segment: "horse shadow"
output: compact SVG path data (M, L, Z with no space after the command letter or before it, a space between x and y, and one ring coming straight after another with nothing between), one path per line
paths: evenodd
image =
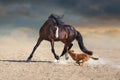
M29 62L25 60L0 60L0 62L7 62L20 63L53 63L53 61L51 61L39 60L38 61L34 60L29 61Z

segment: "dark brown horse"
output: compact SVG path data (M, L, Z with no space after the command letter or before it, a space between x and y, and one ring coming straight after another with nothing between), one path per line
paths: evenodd
M87 50L84 45L83 42L83 40L81 35L77 30L76 31L74 27L70 25L65 25L60 19L62 18L58 16L53 16L55 15L51 14L46 22L44 23L39 32L39 37L37 43L33 49L32 53L30 55L27 60L28 61L30 61L33 56L34 53L38 46L40 45L41 41L45 40L50 41L52 49L51 50L54 55L54 57L58 60L59 60L59 56L57 55L56 55L54 47L54 41L60 41L64 43L65 44L64 47L62 54L61 53L60 57L64 55L66 53L67 55L67 51L71 49L72 45L73 47L72 41L76 39L78 42L80 48L83 52L87 54L92 55L92 52ZM66 59L68 59L68 57L66 54Z

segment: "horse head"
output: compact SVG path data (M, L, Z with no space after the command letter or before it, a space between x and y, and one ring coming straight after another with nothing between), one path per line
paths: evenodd
M60 16L53 14L52 14L47 18L52 19L53 19L54 22L59 26L60 25L64 25L64 22L62 20L64 16L65 15Z

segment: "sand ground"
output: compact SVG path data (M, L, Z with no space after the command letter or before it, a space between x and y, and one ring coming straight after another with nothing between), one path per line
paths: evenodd
M27 35L22 36L21 34L20 37L15 37L20 35L14 35L18 33L15 33L20 31L16 30L12 33L13 34L2 36L1 34L0 45L0 80L120 80L120 28L77 28L81 33L83 35L84 43L87 48L88 49L93 51L94 53L93 57L94 56L99 58L98 62L90 59L83 67L78 66L70 57L68 61L64 60L64 58L63 56L59 62L56 62L51 51L50 43L46 41L43 41L36 51L33 57L31 62L27 63L26 60L30 53L31 53L32 49L36 43L37 38L32 36L32 38L29 38L28 35ZM56 42L55 45L55 49L57 54L60 55L62 51L64 45L60 42ZM77 52L81 52L76 41L73 42L74 46L71 48ZM29 31L24 34L29 33Z

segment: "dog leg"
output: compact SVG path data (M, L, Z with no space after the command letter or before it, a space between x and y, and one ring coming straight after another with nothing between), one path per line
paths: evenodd
M83 62L82 63L81 61L80 66L83 67Z
M83 64L84 64L86 60L84 58L81 63L82 63L80 66L83 67Z
M80 65L80 62L78 61L75 62Z

